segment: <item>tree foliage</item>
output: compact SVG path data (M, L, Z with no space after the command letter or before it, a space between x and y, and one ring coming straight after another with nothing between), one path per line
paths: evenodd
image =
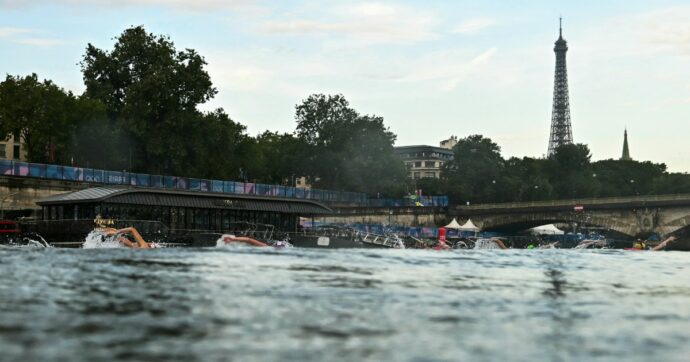
M138 171L184 174L189 172L190 163L199 159L195 158L196 151L184 146L189 143L188 130L198 130L203 133L219 131L218 127L228 127L230 130L220 130L220 134L233 133L236 125L220 110L204 115L197 110L197 106L209 100L217 93L212 85L210 77L204 68L206 63L203 57L190 48L179 52L168 37L147 33L142 26L128 28L118 37L112 51L102 50L89 43L81 64L86 89L85 96L103 102L111 121L121 129L129 142L125 145L128 149L122 151L132 154L131 170ZM200 150L200 154L208 154L207 150ZM199 147L208 146L200 143Z
M71 92L67 92L53 83L49 80L40 81L35 73L24 77L7 75L5 80L0 85L0 133L6 137L12 134L19 135L25 147L29 160L36 162L66 162L67 150L71 135L81 114L77 99Z
M393 145L397 136L384 125L383 118L377 116L361 115L351 107L343 95L333 95L313 94L296 107L296 136L307 145L307 155L304 160L304 170L315 186L332 189L365 192L371 194L387 195L400 194L404 191L407 171L401 159L395 155Z
M648 161L642 162L627 160L607 160L591 162L591 154L588 147L582 144L565 145L558 148L553 157L547 159L523 158L512 158L505 160L500 157L500 148L489 139L482 136L474 135L460 140L454 149L455 159L445 165L442 174L443 185L452 202L463 204L468 201L472 203L530 201L558 199L574 199L690 192L690 176L686 174L668 174L664 164L655 164Z

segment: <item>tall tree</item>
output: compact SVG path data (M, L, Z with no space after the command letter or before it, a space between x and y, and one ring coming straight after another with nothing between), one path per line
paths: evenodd
M391 195L399 194L404 190L406 181L406 170L404 164L394 153L393 145L397 136L384 125L383 118L375 116L361 115L353 109L342 95L333 95L313 94L296 107L296 117L297 123L296 134L309 148L309 156L305 158L305 171L316 186L320 187L365 192L370 194Z
M71 92L67 92L49 80L40 81L35 73L25 77L7 75L5 80L0 85L0 137L6 138L11 134L19 135L27 153L30 162L63 162L72 132L76 126L76 116L77 101Z
M588 147L583 144L566 144L558 147L550 160L552 166L549 172L549 176L551 183L554 187L554 191L557 197L562 199L581 198L596 194L598 187L598 180L593 176L594 172L591 166L591 154Z
M472 202L470 203L493 201L494 196L501 184L496 182L501 178L504 159L500 156L500 147L490 139L479 135L471 135L458 141L453 149L454 159L445 163L442 171L443 177L448 179L450 187L449 194L458 203Z
M288 185L294 185L296 177L305 176L303 169L304 157L308 154L305 143L299 138L291 134L281 134L276 132L266 131L253 139L249 151L250 157L246 158L251 161L244 164L243 169L247 171L247 176L251 179L258 180L269 183Z
M181 162L187 155L185 148L178 146L186 144L188 135L179 130L194 129L194 123L203 119L196 107L210 99L217 93L205 68L205 59L192 49L178 51L168 37L147 33L142 26L127 28L116 40L114 47L109 51L99 49L89 43L81 64L86 89L85 96L103 101L112 122L117 123L131 141L131 149L119 151L133 154L133 169L139 171L174 173L184 172L185 165Z

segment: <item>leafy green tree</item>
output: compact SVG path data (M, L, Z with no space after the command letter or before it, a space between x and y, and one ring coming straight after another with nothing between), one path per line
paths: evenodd
M120 150L130 150L129 141L122 129L108 119L105 107L100 101L87 98L83 96L78 98L75 112L76 126L72 133L71 142L66 152L70 163L78 166L102 169L124 170L129 168L130 155Z
M567 144L557 148L554 155L550 160L550 170L547 171L550 182L553 187L556 198L567 199L588 197L595 194L598 188L597 179L593 177L594 173L591 164L591 154L588 147L583 144Z
M244 146L247 142L246 127L233 121L221 108L214 111L191 116L178 131L187 135L185 142L179 146L182 150L178 157L170 160L172 169L179 170L179 175L194 177L228 179L239 179L239 170L247 158L247 155L243 154Z
M671 173L658 176L654 179L652 187L652 194L675 194L690 193L690 175L686 173Z
M247 173L249 178L255 180L267 183L279 184L293 186L296 178L304 175L303 166L303 160L306 153L306 146L302 140L291 134L282 134L275 132L266 131L252 139L249 148L248 156L246 159L251 161L244 164L243 168Z
M296 134L308 147L308 156L304 159L305 171L314 185L318 187L352 191L359 191L382 196L399 196L405 188L407 172L403 162L395 155L393 145L397 136L384 125L383 118L376 116L361 115L353 109L342 95L333 95L313 94L296 107Z
M179 52L168 37L150 34L141 26L127 28L116 40L114 47L109 51L99 49L89 43L81 64L86 90L86 97L102 101L112 122L117 124L125 133L130 142L129 149L117 150L125 154L132 153L132 170L176 174L185 173L191 156L187 147L179 147L187 143L189 135L181 130L194 130L200 121L208 121L208 117L201 117L196 107L210 99L217 93L205 68L205 59L190 48Z
M25 77L7 75L5 80L0 85L0 136L5 138L12 134L19 135L25 147L30 162L67 162L64 157L70 140L72 131L76 126L76 115L77 101L71 92L67 92L49 80L40 81L35 73Z
M500 154L500 147L490 139L479 135L473 135L460 139L453 149L454 159L445 163L442 172L443 177L447 179L450 186L449 195L454 201L461 203L469 202L476 203L495 201L497 189L497 181L501 178L504 161Z
M656 188L663 183L663 179L666 174L666 165L662 164L655 164L648 161L642 162L630 160L613 160L612 159L599 161L592 164L592 170L601 186L601 189L597 196L605 197L622 196L643 195L657 192L664 193L670 192Z

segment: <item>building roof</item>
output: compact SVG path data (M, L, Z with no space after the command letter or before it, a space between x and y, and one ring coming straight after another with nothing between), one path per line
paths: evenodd
M394 147L395 153L403 153L415 151L424 151L429 150L440 153L453 155L453 151L449 149L435 146L425 145L413 145L409 146L402 146Z
M136 188L108 187L96 187L52 196L38 201L37 204L41 206L68 204L98 203L102 202L120 204L183 207L214 209L237 209L307 215L328 214L333 212L330 208L316 201L266 196L229 194L225 193L201 192Z

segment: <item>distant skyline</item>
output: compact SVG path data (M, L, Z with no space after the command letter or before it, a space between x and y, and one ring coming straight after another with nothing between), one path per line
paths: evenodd
M687 137L690 132L690 5L685 1L490 1L374 1L130 0L0 0L0 71L14 75L36 74L78 94L84 89L78 64L88 43L111 50L114 38L129 26L144 25L149 33L169 35L178 49L193 48L206 58L210 74L219 94L202 109L224 108L234 120L245 125L252 136L265 130L291 132L295 129L294 106L313 93L342 93L360 113L379 115L398 137L396 145L436 144L454 134L460 138L479 133L501 145L503 157L542 157L548 150L555 57L552 49L558 36L558 17L563 15L563 36L568 42L568 77L574 142L588 144L595 160L621 157L625 127L632 159L667 163L671 172L690 172L690 155Z

